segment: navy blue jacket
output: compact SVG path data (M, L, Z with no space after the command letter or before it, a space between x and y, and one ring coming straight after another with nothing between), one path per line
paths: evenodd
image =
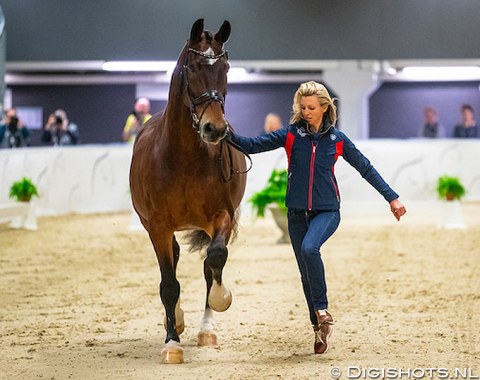
M323 211L321 210L338 210L340 206L340 195L334 172L334 166L339 156L343 156L346 161L352 166L389 202L399 197L383 179L369 161L344 134L332 126L325 134L310 134L305 127L305 122L292 124L271 133L253 138L243 137L233 133L231 137L232 141L239 145L250 154L258 153L284 147L288 158L288 185L286 197L286 206L291 209Z

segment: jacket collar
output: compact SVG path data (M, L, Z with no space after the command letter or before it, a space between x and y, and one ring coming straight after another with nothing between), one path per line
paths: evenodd
M320 134L320 137L322 137L328 133L332 128L332 126L329 118L325 117L323 120L322 125L318 133L316 134ZM307 122L303 119L298 123L298 127L297 130L301 130L305 133L311 136L315 134L311 129Z

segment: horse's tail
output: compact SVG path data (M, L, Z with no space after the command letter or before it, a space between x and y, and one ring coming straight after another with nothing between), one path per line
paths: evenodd
M187 243L189 246L189 250L192 251L197 251L201 250L205 248L210 244L211 240L210 236L205 232L202 230L194 230L190 232L189 232L187 236L186 237Z
M210 237L207 233L202 230L193 230L186 235L186 240L189 247L189 251L198 251L204 249L208 247L211 241ZM232 231L231 235L230 242L234 242L237 237L238 233L238 221L240 214L240 208L239 206L235 212L235 215L233 221Z

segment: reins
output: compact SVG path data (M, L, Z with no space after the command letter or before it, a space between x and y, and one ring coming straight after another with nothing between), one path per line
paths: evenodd
M219 159L221 167L222 173L222 177L225 182L230 182L234 174L246 174L251 170L253 166L253 162L249 154L240 146L231 140L230 136L228 134L222 142L221 142ZM224 172L223 165L223 153L225 142L230 145L235 149L241 152L250 162L249 168L243 171L237 170L233 169L233 160L231 150L227 148L230 171L228 175Z

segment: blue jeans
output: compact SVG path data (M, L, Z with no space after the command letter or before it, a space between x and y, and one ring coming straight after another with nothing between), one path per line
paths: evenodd
M290 238L299 268L304 292L308 306L312 324L317 325L317 320L315 310L328 309L327 290L324 266L321 256L320 249L323 244L336 230L340 222L340 211L309 211L288 209L288 225Z

